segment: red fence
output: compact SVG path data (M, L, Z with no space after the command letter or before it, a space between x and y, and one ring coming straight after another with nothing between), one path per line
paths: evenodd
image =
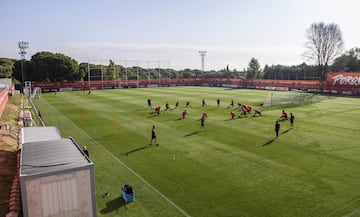
M71 82L32 82L32 88L39 87L45 92L54 91L100 89L125 88L137 88L165 86L212 86L234 88L264 89L271 90L285 90L298 89L313 92L318 92L349 95L360 95L360 73L327 73L327 80L322 82L318 80L272 80L260 79L256 80L238 79L216 78L194 78L172 79L131 80L118 80Z
M8 90L6 86L5 88L0 91L0 117L5 109L6 105L8 101Z

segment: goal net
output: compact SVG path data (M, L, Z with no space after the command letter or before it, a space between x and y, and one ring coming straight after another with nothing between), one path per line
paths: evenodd
M305 97L305 93L304 93L300 91L277 91L273 92L270 92L267 96L262 106L269 107L277 105L294 105L303 104L304 102Z
M41 88L39 87L35 87L31 94L31 98L39 98L39 97L41 94Z

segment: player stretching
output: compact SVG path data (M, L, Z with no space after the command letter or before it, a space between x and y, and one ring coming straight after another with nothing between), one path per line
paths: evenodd
M182 113L182 117L184 120L187 114L186 108Z
M165 107L165 111L166 111L170 109L169 103L167 102L166 101Z
M204 97L202 100L202 106L203 108L206 104Z

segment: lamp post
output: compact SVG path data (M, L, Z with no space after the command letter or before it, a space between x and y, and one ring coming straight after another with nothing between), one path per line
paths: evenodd
M201 59L201 67L202 71L204 71L204 67L205 57L207 53L207 51L199 51L199 52Z
M26 51L24 50L27 49L29 46L29 42L21 41L19 42L18 43L18 47L20 50L19 55L20 53L21 59L21 69L22 77L21 88L21 92L24 93L24 82L25 78L24 73L24 63Z

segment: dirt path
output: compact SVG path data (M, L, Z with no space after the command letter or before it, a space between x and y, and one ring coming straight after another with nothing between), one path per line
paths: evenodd
M21 95L16 95L11 97L0 119L0 187L1 191L0 198L0 217L5 217L9 211L10 196L11 194L13 183L14 177L18 174L17 169L17 158L19 139L19 135L21 124L18 120L19 110L20 112L20 107Z

